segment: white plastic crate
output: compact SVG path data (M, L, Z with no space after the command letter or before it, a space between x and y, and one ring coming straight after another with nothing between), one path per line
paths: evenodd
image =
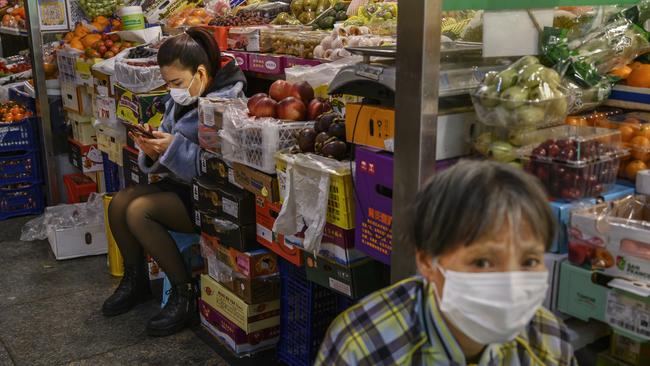
M83 52L74 49L68 48L64 48L57 51L57 65L59 72L59 78L62 82L76 84L77 82L77 76L76 65L77 59Z
M224 159L244 164L268 174L276 174L274 153L296 145L298 132L303 128L313 126L313 122L285 122L269 119L258 121L251 119L251 122L244 123L237 127L225 123L221 132L222 142L222 151Z

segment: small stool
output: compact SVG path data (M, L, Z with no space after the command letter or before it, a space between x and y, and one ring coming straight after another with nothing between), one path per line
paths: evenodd
M203 267L203 259L200 252L200 236L196 234L186 234L169 231L177 246L182 255L187 270L192 274L193 270L194 269ZM164 276L162 293L161 308L164 307L167 302L169 295L169 291L171 288L171 284L166 274Z

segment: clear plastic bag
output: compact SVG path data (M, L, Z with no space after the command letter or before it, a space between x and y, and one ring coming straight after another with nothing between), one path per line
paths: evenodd
M143 93L151 91L163 86L165 82L161 76L160 67L154 64L157 62L155 56L143 59L126 59L130 49L123 51L115 57L115 77L118 84L135 93Z
M84 203L59 205L46 208L44 214L26 223L21 232L21 241L47 240L48 231L59 229L81 227L104 223L104 216L103 195L92 193L89 197L88 201Z

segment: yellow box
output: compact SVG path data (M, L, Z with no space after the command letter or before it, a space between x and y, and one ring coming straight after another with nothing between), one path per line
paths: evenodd
M330 173L330 184L326 218L327 222L346 230L354 229L355 221L355 205L352 176L350 172L343 174ZM278 153L276 156L276 168L278 175L280 190L280 200L284 202L284 193L286 185L286 172L289 155Z
M118 277L122 277L124 273L124 269L123 258L116 243L109 225L108 214L108 208L112 199L112 195L106 194L103 198L105 218L105 223L106 235L108 243L108 261L109 271L112 276Z
M114 80L112 75L109 75L97 70L92 70L91 73L93 77L93 90L95 95L107 97L114 97L115 93L114 86Z
M74 84L62 82L61 85L62 103L65 110L71 112L77 113L83 116L92 116L92 98L85 86L78 86Z
M394 109L378 106L355 103L348 103L346 106L346 137L348 142L377 148L386 150L388 148L387 144L392 144L395 134L395 113Z
M243 330L246 334L277 326L278 326L280 321L280 300L276 300L272 301L249 305L242 299L238 297L228 289L207 275L201 274L201 299L214 308L219 310L225 317Z
M122 137L116 137L115 133L109 129L104 127L99 127L97 130L97 143L99 150L107 154L110 161L114 162L120 166L123 166L123 147L126 143L126 136Z
M67 115L68 120L72 126L73 138L78 141L85 145L90 145L97 143L96 129L92 126L91 118L87 116L83 116L73 112L68 112Z

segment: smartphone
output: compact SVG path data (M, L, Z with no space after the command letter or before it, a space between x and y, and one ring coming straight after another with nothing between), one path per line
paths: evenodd
M122 121L120 122L126 127L127 131L128 132L132 133L141 137L152 139L156 138L147 128L142 125L138 124L139 125L135 125Z

